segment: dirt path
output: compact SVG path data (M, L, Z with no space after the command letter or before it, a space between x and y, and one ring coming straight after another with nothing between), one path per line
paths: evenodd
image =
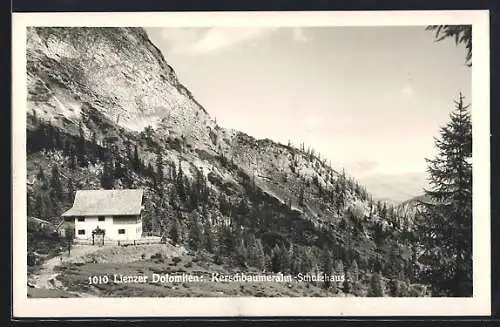
M55 271L55 268L63 263L70 262L77 262L81 260L83 256L96 251L99 250L99 247L87 245L74 245L71 250L70 256L67 251L60 255L56 257L50 259L45 262L41 267L37 274L33 276L34 286L35 288L46 289L64 289L63 285L56 279L59 273ZM85 296L85 294L78 293L79 296Z
M150 244L152 245L122 246L108 246L74 245L69 256L67 251L60 255L50 259L43 263L38 272L30 276L29 281L29 286L43 292L44 290L55 291L59 290L76 297L96 297L96 295L70 291L57 279L59 272L55 269L62 264L79 262L84 263L92 262L113 263L125 263L132 262L148 258L158 253L166 257L182 256L187 251L182 247L178 247L167 244Z

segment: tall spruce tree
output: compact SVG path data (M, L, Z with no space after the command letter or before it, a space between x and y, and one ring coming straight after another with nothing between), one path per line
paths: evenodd
M430 26L427 26L426 29L435 32L435 37L436 41L441 41L445 39L452 38L454 39L456 44L461 44L465 45L466 51L466 63L470 68L472 65L472 25L434 25Z
M138 152L138 148L136 144L134 147L134 150L132 162L133 168L135 171L136 172L140 172L141 168L141 161Z
M421 203L422 207L419 225L419 232L427 265L423 272L423 278L432 285L433 293L449 296L472 296L472 166L471 162L472 154L472 132L471 119L468 105L464 105L464 97L460 93L455 109L450 115L450 121L446 126L441 128L439 139L434 140L439 154L433 159L427 159L430 187L425 193L431 201Z
M346 196L347 184L346 179L345 170L342 170L342 172L337 181L338 188L337 193L337 214L340 215L340 214L344 208L346 200Z
M158 195L162 198L164 194L164 163L162 151L161 147L158 147L156 153L156 174L155 178L157 191L158 191Z

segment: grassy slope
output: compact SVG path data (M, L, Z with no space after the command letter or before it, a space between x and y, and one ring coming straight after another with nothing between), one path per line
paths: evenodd
M157 251L158 247L144 247L138 246L131 249L126 253L146 254L144 258L130 262L124 262L116 261L116 256L108 254L121 251L115 247L108 247L100 252L107 253L110 261L95 262L92 256L88 256L83 262L63 264L58 270L60 274L58 279L67 287L67 291L102 297L222 297L226 296L261 297L322 297L355 296L351 293L345 295L342 290L342 282L337 283L337 288L325 289L323 283L302 281L298 279L291 282L228 282L212 280L212 273L231 274L237 273L260 274L254 269L237 269L215 264L211 255L205 253L196 255L186 253L178 255L166 254L160 255L151 253ZM152 283L152 274L183 274L195 276L204 276L202 281ZM113 274L128 276L148 276L150 282L120 284L113 281ZM46 292L36 290L31 292L32 297L54 297L69 296L67 292L50 291ZM366 296L371 274L360 274L362 288L356 291L356 296ZM107 284L89 285L88 276L106 276L110 279ZM415 284L409 296L422 296L421 289ZM384 289L384 294L388 293L388 280L383 278L382 284Z

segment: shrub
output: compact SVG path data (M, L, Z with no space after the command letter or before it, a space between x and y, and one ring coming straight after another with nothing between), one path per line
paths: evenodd
M150 259L163 259L163 257L161 253L159 252L158 252L150 257L152 258Z
M358 205L355 204L350 207L349 207L348 211L350 212L351 216L354 221L362 221L364 217L364 212L363 208L359 205Z
M33 266L37 264L38 263L38 259L34 253L30 252L28 252L27 257L27 265L29 266Z
M219 255L215 255L214 258L214 263L218 265L222 265L223 263L222 257Z

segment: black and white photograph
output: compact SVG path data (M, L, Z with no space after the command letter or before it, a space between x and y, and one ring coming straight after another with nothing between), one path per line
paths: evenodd
M472 12L468 22L464 11L446 19L399 20L349 21L327 24L324 12L318 19L289 16L280 26L279 20L247 18L244 25L236 14L206 15L206 24L192 23L198 17L178 25L179 17L137 15L141 21L90 19L83 14L60 21L48 14L38 24L28 16L18 28L23 57L17 59L22 70L16 77L19 95L15 133L24 133L13 153L21 158L14 175L18 198L14 226L19 251L13 254L25 269L14 273L15 283L22 283L24 301L59 299L84 301L109 298L170 299L228 299L227 306L240 297L248 301L289 298L303 301L295 310L315 299L351 302L368 298L445 299L489 300L489 181L488 108L489 85L475 53L487 59L488 36L479 36L488 20L487 12Z

